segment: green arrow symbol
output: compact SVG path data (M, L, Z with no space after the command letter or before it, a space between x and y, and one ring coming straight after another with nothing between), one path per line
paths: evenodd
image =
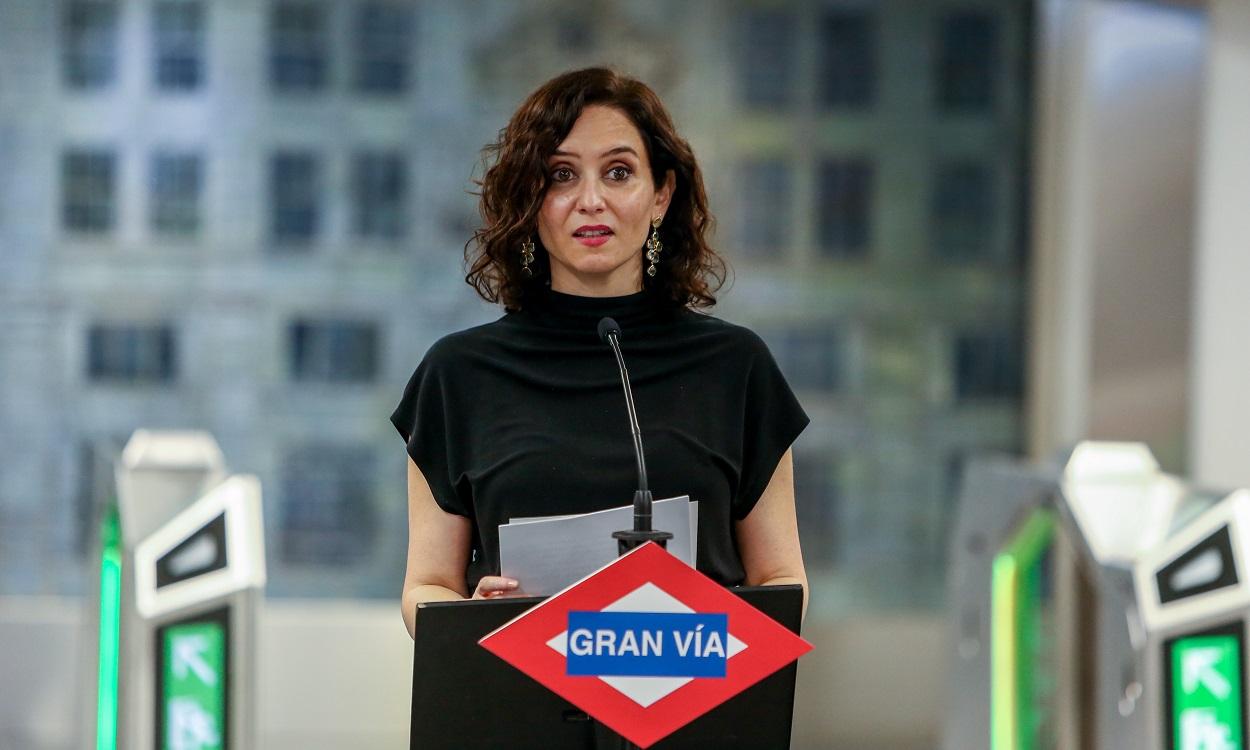
M1191 649L1183 654L1182 663L1182 684L1185 694L1193 694L1200 685L1205 686L1212 695L1222 701L1228 698L1232 691L1232 685L1216 666L1223 660L1225 650L1219 647L1201 647Z
M173 648L173 669L175 676L181 679L186 677L189 669L204 683L211 686L217 684L217 674L203 658L203 654L209 647L208 639L204 635L196 634L190 634L176 638Z

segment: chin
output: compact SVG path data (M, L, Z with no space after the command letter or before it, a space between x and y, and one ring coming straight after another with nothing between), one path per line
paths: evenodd
M604 261L608 259L590 259L585 258L565 266L572 274L586 281L593 281L601 279L605 281L629 272L623 268L623 264L619 262L594 262L598 261Z
M624 265L628 264L628 259L624 259L605 253L586 252L586 248L566 260L565 266L577 274L606 274L616 272Z
M586 274L606 274L618 272L624 264L614 259L604 258L587 258L575 263L571 266L577 273Z

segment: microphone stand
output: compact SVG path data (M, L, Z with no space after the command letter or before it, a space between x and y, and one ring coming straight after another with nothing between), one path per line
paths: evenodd
M598 324L598 332L601 339L610 345L615 355L620 372L633 441L638 479L638 486L633 499L633 529L613 532L612 536L618 541L618 557L648 542L654 542L665 549L668 540L673 538L673 533L652 529L652 495L649 489L641 435L627 370L619 343L620 327L613 319L604 317ZM637 750L638 746L617 734L598 722L594 722L593 747L597 750Z
M668 540L673 538L673 533L652 529L652 495L649 488L641 435L628 374L619 343L620 328L612 318L603 318L598 325L599 337L610 345L615 355L620 372L634 448L638 481L638 486L633 499L633 529L613 532L612 537L618 540L618 557L623 555L649 541L665 547Z

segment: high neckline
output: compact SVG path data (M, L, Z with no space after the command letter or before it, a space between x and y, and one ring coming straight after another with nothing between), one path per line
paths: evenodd
M555 291L545 285L528 291L523 307L523 312L540 325L560 328L583 330L596 335L598 321L605 317L612 317L622 328L671 320L673 308L652 291L647 289L623 296L600 297L584 296Z

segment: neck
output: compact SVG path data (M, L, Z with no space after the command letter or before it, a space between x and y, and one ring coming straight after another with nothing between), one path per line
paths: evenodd
M526 291L526 297L521 309L525 319L549 328L562 328L576 331L594 338L598 343L597 324L605 316L613 318L628 331L638 326L672 322L675 310L644 289L631 293L596 296L564 291L537 283Z

